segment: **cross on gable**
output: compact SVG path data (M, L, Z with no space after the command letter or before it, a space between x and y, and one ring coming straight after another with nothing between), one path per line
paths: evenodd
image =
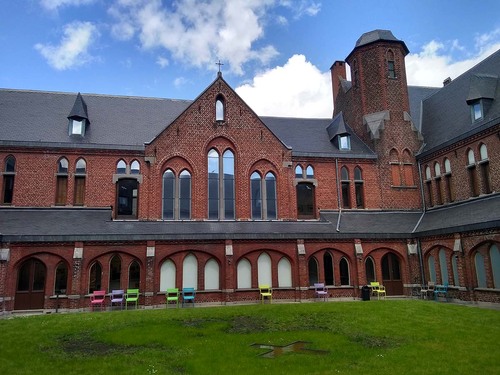
M220 59L214 64L218 65L218 72L221 73L221 66L225 64L221 63Z

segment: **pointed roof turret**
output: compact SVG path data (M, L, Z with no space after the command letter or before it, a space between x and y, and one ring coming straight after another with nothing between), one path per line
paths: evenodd
M76 98L72 109L69 115L68 114L68 119L74 119L72 118L81 119L86 119L89 123L89 120L87 110L87 106L81 94L79 93L78 93Z
M341 112L335 116L330 124L327 128L327 130L329 137L330 141L332 141L336 136L343 135L350 135L350 133L347 129L343 116L343 112Z

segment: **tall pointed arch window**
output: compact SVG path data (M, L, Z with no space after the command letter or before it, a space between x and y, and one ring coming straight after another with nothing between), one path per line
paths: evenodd
M493 280L493 288L498 289L500 289L500 252L497 245L493 244L490 248L489 252L492 272Z
M264 182L258 172L252 173L250 182L251 188L251 201L252 219L257 220L274 220L277 218L276 201L276 179L273 173L269 172L266 174Z
M467 163L468 161L467 169L469 177L469 181L470 189L471 196L478 196L479 194L478 181L477 182L476 169L475 156L473 150L469 149L467 153Z
M251 264L248 260L244 258L238 262L237 269L237 288L240 289L247 289L251 288L251 281L252 269Z
M130 264L129 269L128 288L135 289L139 289L140 287L140 266L138 261L135 260Z
M176 284L176 267L173 261L168 259L162 263L160 270L160 291L166 291L171 288L175 288Z
M395 149L391 149L389 155L390 160L389 163L391 168L392 184L394 186L401 186L401 182L402 182L399 164L399 154L397 150Z
M350 285L350 279L349 264L346 258L342 257L339 263L340 281L340 285Z
M219 154L215 149L211 149L208 153L208 215L209 219L218 220L233 220L235 217L235 166L234 155L231 150L226 150L221 158Z
M344 208L351 208L350 189L349 173L348 169L345 166L341 168L341 185L342 207Z
M444 249L440 249L438 254L441 277L441 283L444 284L449 282L448 266L447 257L446 251Z
M55 272L54 294L66 294L67 289L68 277L68 268L66 264L62 262L60 262L57 266Z
M364 207L364 183L361 168L357 166L354 170L354 180L355 188L356 208L360 209Z
M81 158L77 160L75 169L75 173L74 200L74 205L80 205L78 206L84 205L86 176L87 168L86 163L84 159Z
M289 260L287 258L283 257L278 263L278 287L292 287L292 273L291 264Z
M171 169L167 169L163 175L163 205L162 203L163 211L162 216L164 220L189 220L191 217L191 173L187 170L183 170L177 177Z
M484 256L479 252L477 252L474 257L475 269L476 273L477 287L480 288L487 288L487 283L486 272Z
M481 183L483 193L488 194L492 193L491 185L490 172L488 155L487 151L487 147L485 144L481 144L480 149L479 147L480 155L479 168L480 168L482 184Z
M306 179L313 179L314 177L314 168L310 165L308 165L306 169Z
M219 123L223 123L225 120L225 115L226 117L225 110L225 101L223 96L222 95L218 95L216 99L215 106L215 114L216 122Z
M68 160L64 157L59 160L57 164L56 183L56 198L55 205L66 205L67 201L68 172Z
M273 220L277 219L277 208L276 185L276 178L274 174L270 172L268 172L265 177L264 192L266 198L265 201L265 205L264 209L265 215L265 219L269 220Z
M436 194L437 204L439 205L443 204L442 194L441 177L441 168L439 163L435 161L434 168L435 175L436 189Z
M126 174L127 172L127 165L125 161L123 160L119 160L117 164L116 170L116 174Z
M319 280L318 263L315 257L313 256L309 259L308 263L308 267L309 285L311 286L318 282Z
M217 261L213 258L209 260L205 263L204 278L204 290L216 290L220 289L219 265Z
M392 50L388 50L387 55L387 70L388 78L397 78L396 75L395 63L394 54Z
M131 174L140 174L140 164L137 160L133 160L131 164L130 171Z
M89 294L95 291L96 290L101 290L102 285L101 282L102 272L102 268L99 262L94 262L90 268L89 276L88 291Z
M119 290L121 285L121 263L122 265L121 259L118 255L114 255L111 259L110 261L109 276L109 290Z
M433 199L432 182L431 177L432 179L431 170L429 166L426 166L425 169L425 182L427 193L428 198L429 206L432 206L433 204Z
M257 260L257 267L258 285L268 285L272 286L272 264L271 257L265 252L260 254Z
M413 165L412 156L409 150L405 149L402 154L402 173L404 180L403 184L406 186L414 186L415 184L413 170Z
M297 199L297 217L300 219L315 219L315 188L317 181L314 177L314 168L312 165L308 165L305 170L301 165L296 165L295 170L296 197Z
M251 199L251 214L253 220L259 220L263 219L263 213L262 190L262 180L260 174L257 172L253 172L250 179Z
M333 258L330 252L326 251L323 256L324 274L324 281L326 285L334 285L334 275L333 262Z
M445 181L445 188L448 202L453 202L455 199L455 194L453 185L452 180L451 168L451 164L448 158L444 158L444 167L445 171L444 175Z
M295 169L295 178L300 179L304 178L303 177L303 169L301 165L297 165Z
M376 280L375 265L372 257L370 256L366 258L365 265L365 271L366 279L367 283L373 282Z
M14 156L10 155L5 160L3 178L2 204L12 204L13 200L14 186L14 180L16 172L16 161Z

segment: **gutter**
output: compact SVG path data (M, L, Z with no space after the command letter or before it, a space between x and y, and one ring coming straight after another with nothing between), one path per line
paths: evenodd
M336 185L337 191L337 195L338 199L337 200L339 212L336 229L337 232L340 232L340 223L341 219L342 211L340 196L339 176L338 175L338 158L336 158L335 161L335 171L337 184Z

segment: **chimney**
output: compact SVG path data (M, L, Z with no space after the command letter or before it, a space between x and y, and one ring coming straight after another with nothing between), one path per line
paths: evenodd
M452 79L449 77L447 78L443 81L443 87L449 85L447 84L451 83Z
M346 78L346 63L343 61L335 61L331 68L330 67L332 84L333 98L333 103L334 105L340 89L340 82L341 78L345 80Z

